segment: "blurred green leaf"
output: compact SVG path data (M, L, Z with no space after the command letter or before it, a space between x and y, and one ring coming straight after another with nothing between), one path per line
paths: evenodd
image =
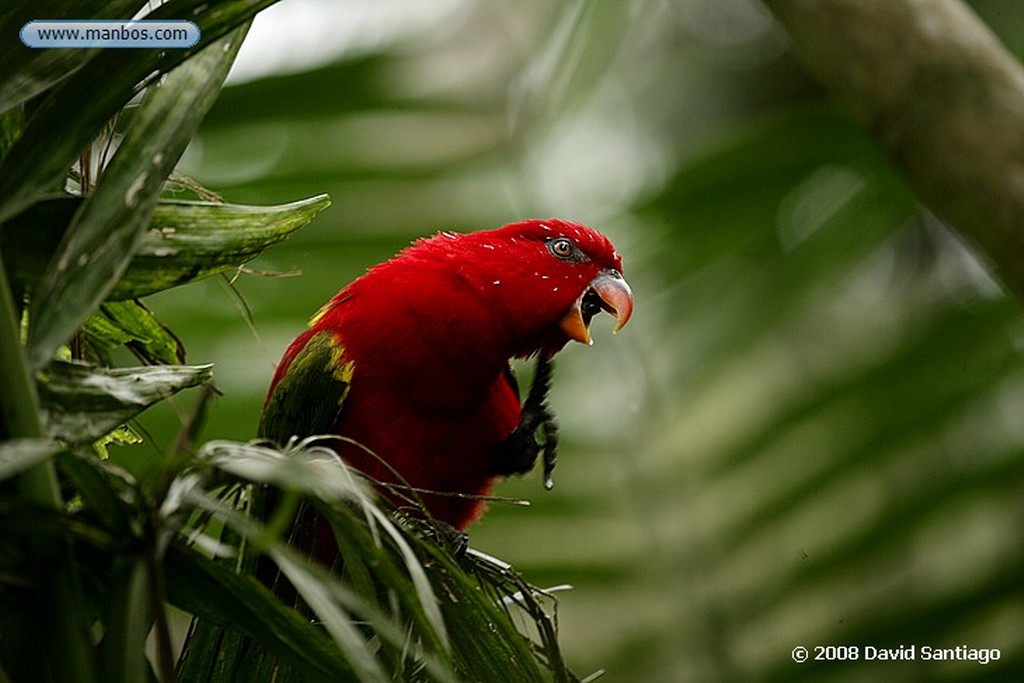
M243 28L193 58L162 82L150 89L129 130L94 191L79 208L32 299L30 312L31 322L27 347L30 361L37 369L49 360L57 349L104 299L129 263L158 198L158 189L177 162L207 110L216 98L247 29Z
M104 622L106 626L100 646L104 666L103 681L114 683L135 683L149 680L151 675L146 653L146 642L152 626L152 615L153 597L150 592L153 586L147 573L147 567L144 557L124 558L115 565L111 583L111 591L104 608Z
M0 481L10 478L54 456L64 448L58 442L41 439L10 439L0 443Z
M60 473L73 486L89 516L97 520L98 526L124 543L138 534L139 529L130 502L138 500L135 489L136 481L126 472L97 459L91 452L80 453L70 452L59 457L57 463Z
M4 221L58 187L72 162L96 136L98 131L137 95L143 88L208 46L251 19L254 14L276 0L220 0L180 0L162 4L144 18L151 19L187 19L199 26L201 37L197 46L184 50L132 50L135 59L124 59L124 50L112 49L102 51L70 77L48 92L35 107L22 135L0 166L0 223ZM203 111L186 108L178 114L186 122L202 115ZM176 163L179 154L170 154L167 149L160 165ZM178 121L172 118L161 122L173 127ZM148 164L151 156L139 157L138 163ZM206 59L213 61L215 55L208 53Z
M185 388L195 386L212 378L211 365L193 366L166 366L106 369L82 364L55 361L37 373L37 383L46 431L52 436L75 444L91 443L152 405Z
M105 1L61 0L36 0L18 2L13 0L0 13L0 34L11 38L0 43L0 62L6 66L0 77L0 112L3 112L48 89L69 77L101 51L97 49L74 48L64 49L31 49L15 38L24 24L32 19L123 19L131 17L142 4L141 0L109 0Z
M126 344L147 362L168 364L185 363L185 349L169 329L162 325L142 303L136 300L123 301L109 301L101 305L98 311L86 320L83 330L92 347L107 352Z
M1020 591L1012 592L1005 578L1021 565L1012 544L999 541L1013 524L995 530L1001 507L1024 482L1019 429L1005 418L1020 408L1020 307L992 286L969 253L920 207L879 154L874 141L831 107L797 106L763 117L689 165L684 163L653 201L643 205L644 215L670 226L651 261L667 280L661 320L679 353L669 364L677 373L662 383L674 407L652 426L649 464L658 476L644 477L643 500L661 500L652 514L679 546L663 559L674 575L658 589L672 596L670 638L653 618L641 646L650 653L672 653L661 666L628 655L629 639L622 639L621 667L655 671L715 672L714 681L763 676L767 680L903 680L915 676L994 681L1014 670L1018 648L998 620L1021 624ZM787 651L807 640L849 643L1000 643L1005 657L993 673L918 661L875 670L863 661L793 668Z
M23 125L23 112L16 109L12 109L0 115L0 162L4 158L21 133Z

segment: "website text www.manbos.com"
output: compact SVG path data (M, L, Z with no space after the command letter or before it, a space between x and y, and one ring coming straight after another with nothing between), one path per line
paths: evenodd
M38 48L183 48L191 47L198 43L200 32L195 23L183 20L152 21L146 20L119 21L115 20L33 20L24 25L20 33L21 40L27 47Z

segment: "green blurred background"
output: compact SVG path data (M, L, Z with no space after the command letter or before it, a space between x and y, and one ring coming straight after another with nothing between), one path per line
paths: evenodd
M623 333L611 338L609 319L597 321L594 347L571 346L559 356L553 401L565 434L554 492L544 493L538 474L501 485L497 494L530 499L532 507L496 505L470 535L474 547L513 563L535 585L573 584L560 598L558 617L567 659L581 677L604 668L607 681L849 680L854 681L1012 680L1024 667L1024 314L946 228L917 203L869 137L806 76L765 7L751 0L592 1L498 0L285 0L257 20L232 79L180 168L233 203L279 203L327 191L333 208L252 266L299 277L238 276L234 293L216 279L147 300L184 342L191 362L214 362L220 396L210 412L202 437L250 439L275 362L312 313L344 284L417 237L442 229L475 230L530 217L562 216L600 227L616 242L637 297L636 315ZM791 649L818 645L918 646L917 662L792 662ZM1017 0L970 3L1016 56L1024 53L1024 6ZM142 421L157 443L169 443L191 406L187 397L151 410ZM1000 648L998 663L921 661L925 646Z

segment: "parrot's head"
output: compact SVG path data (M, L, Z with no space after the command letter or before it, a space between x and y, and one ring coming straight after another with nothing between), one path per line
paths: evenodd
M603 310L616 318L615 332L627 323L633 311L633 294L623 276L621 258L609 240L598 231L579 224L557 219L523 221L492 230L459 235L444 233L432 239L453 240L457 243L453 265L458 276L474 287L490 309L493 325L507 330L507 337L514 340L513 355L524 357L535 353L554 354L571 340L591 345L590 320Z
M468 373L474 357L493 370L513 357L526 357L538 353L551 357L571 340L591 344L590 322L602 310L616 317L615 331L625 325L633 311L633 295L622 274L621 258L605 235L585 226L557 219L523 221L496 229L465 233L442 232L414 243L393 258L374 267L343 290L310 321L318 329L332 329L346 337L346 347L352 356L384 355L396 375L422 370L420 351L428 352L437 366L456 366Z

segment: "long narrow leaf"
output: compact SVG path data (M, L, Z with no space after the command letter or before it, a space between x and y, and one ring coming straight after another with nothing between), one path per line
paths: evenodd
M359 631L352 619L339 602L333 599L325 582L290 553L280 548L270 550L271 557L295 588L298 593L314 612L334 641L344 653L361 681L377 681L383 683L389 679L375 657L367 641Z
M383 643L377 659L391 658L398 666L408 656L391 619L379 609L379 585L392 592L390 613L396 615L402 610L424 652L418 653L425 673L437 680L448 680L452 668L470 680L507 681L540 681L546 678L543 661L559 681L571 678L562 662L549 617L539 609L523 611L527 621L532 620L542 640L537 644L517 630L508 612L500 606L501 597L532 590L521 579L478 570L478 579L467 575L441 547L400 527L357 487L353 488L346 466L331 453L299 449L284 453L260 446L230 442L210 442L200 453L200 457L223 471L244 479L288 488L321 499L314 505L334 528L346 577L355 576L355 583L343 582L320 568L310 565L277 539L271 540L245 515L201 497L192 502L209 510L241 535L262 546L351 659L362 680L376 680L378 664L367 661L361 635L350 629L351 613L367 623ZM353 500L360 504L356 509L333 508L323 501L338 498Z
M316 509L330 522L338 539L346 576L353 572L364 579L351 583L314 564L241 513L200 496L192 502L212 512L229 527L265 552L345 653L361 680L379 680L386 664L396 667L392 672L414 668L423 670L432 680L452 681L451 665L448 661L446 631L427 573L396 523L379 511L364 485L331 450L296 448L284 453L258 445L218 441L207 444L200 452L200 459L231 475L313 497ZM381 643L368 653L365 633L353 626L358 623L366 624ZM419 645L414 653L409 651L408 627ZM305 523L317 525L316 517L305 517ZM384 586L390 598L382 598L381 591ZM338 500L348 501L347 505L336 506Z
M137 484L130 474L96 458L93 454L68 451L57 457L58 470L68 484L77 492L82 504L97 520L102 528L114 537L123 540L131 537L136 531L132 529L134 512L125 501L134 499Z
M322 194L281 205L262 206L171 200L161 200L157 204L128 267L109 294L107 299L120 300L135 298L231 270L255 258L272 246L286 239L330 205L330 197ZM10 220L9 229L0 232L0 243L11 277L22 284L37 284L49 258L55 250L82 200L75 197L62 197L42 201Z
M54 362L37 374L45 427L50 436L74 443L90 443L130 419L149 406L185 388L195 386L211 378L211 366L161 366L134 368L104 369L76 363Z
M0 482L1 482L51 458L62 450L62 446L54 441L43 439L13 439L0 442Z
M140 558L134 558L112 584L112 595L106 611L104 639L101 644L101 661L104 666L104 681L111 683L133 683L147 680L148 667L145 652L145 645L150 626L150 607L152 603L149 597L145 562Z
M177 162L208 109L214 102L245 34L245 27L198 55L149 92L130 129L94 192L80 208L33 299L28 348L30 362L37 368L42 366L107 295L126 268L158 198L158 189Z
M199 454L200 459L233 476L249 481L316 495L330 501L362 499L368 496L368 489L362 480L354 475L328 448L297 449L284 453L275 449L254 444L215 440L204 445Z
M323 584L323 576L318 577L305 565L309 563L279 541L270 544L266 551L317 616L318 620L330 635L333 641L340 650L360 681L384 681L389 680L374 656L370 645L357 629L353 620L338 601L332 599L330 593ZM264 533L260 526L247 517L204 496L196 494L189 497L192 503L220 517L224 523L252 542L265 542ZM361 612L370 611L368 605Z
M52 664L52 677L88 683L95 679L87 633L85 601L65 547L61 548L46 567L47 575L35 575L32 610L61 615L59 622L45 624L22 610L11 623L4 619L4 633L14 630L25 643L13 639L0 643L0 660L8 662L15 652L22 663L60 659ZM0 380L3 384L0 393L0 439L42 437L38 401L19 336L19 308L15 304L4 267L0 261ZM54 469L49 461L40 458L34 466L21 472L15 487L25 500L48 510L62 510L62 498Z
M394 543L386 547L376 525L372 528L367 522L367 511L372 505L363 505L363 514L352 514L352 509L334 508L314 503L318 513L328 520L332 529L344 569L345 583L330 582L334 590L343 585L347 592L370 597L379 595L381 586L387 586L389 607L394 615L400 611L421 644L420 661L416 662L435 680L442 681L451 679L454 668L450 655L450 645L446 638L447 630L437 609L438 599L428 584L426 592L419 590L411 580L412 572L408 564L415 564L419 572L426 573L426 569L417 557L408 558L396 556ZM367 620L386 643L393 645L393 651L382 648L381 657L391 657L397 666L410 657L402 638L390 633L394 628L393 622L385 620L387 616L368 614ZM347 596L342 592L335 590L335 598L345 601ZM397 529L392 521L386 520L388 525Z
M448 637L443 618L432 588L425 571L403 534L399 530L385 515L380 509L373 506L368 506L367 511L379 526L388 534L398 550L412 581L413 586L425 613L427 619L440 639L444 648L449 647Z
M423 544L423 550L431 553L433 561L430 575L436 594L443 597L440 605L450 636L456 663L467 680L519 683L529 681L543 681L547 679L529 645L526 637L519 633L508 617L484 591L442 551ZM565 671L559 671L558 680L564 679Z
M204 619L255 638L282 660L306 674L309 680L325 681L352 680L352 669L322 630L293 610L284 606L261 584L252 577L240 575L195 552L173 545L168 550L165 565L168 597L171 603ZM190 668L181 672L183 680L206 680L210 670L202 670L200 658L192 656L184 658Z
M123 345L130 345L134 351L148 363L176 364L185 362L185 351L177 337L156 318L151 311L140 302L135 300L127 301L108 301L85 322L84 331L91 344L108 352Z
M286 204L265 207L201 202L163 201L156 206L150 228L128 270L109 295L113 299L134 298L227 271L251 260L273 245L280 243L330 205L330 197L322 194Z
M21 308L10 287L4 260L0 258L0 385L3 389L0 393L0 438L36 438L42 436L38 413L38 398L34 391L24 349L21 344ZM56 489L52 484L43 488ZM52 497L47 493L44 498Z
M25 23L33 19L128 19L142 4L142 0L114 0L100 3L77 0L35 0L31 2L11 2L9 10L2 13L0 20L0 33L9 39L0 42L0 63L6 65L0 77L0 112L4 112L68 78L98 53L98 49L82 48L56 49L31 49L14 38Z
M48 93L35 108L22 136L0 166L0 223L37 201L61 182L71 164L102 127L147 85L249 20L260 10L277 1L270 0L177 0L160 6L145 18L152 19L186 19L196 24L202 36L195 47L184 50L144 49L132 51L133 59L125 59L125 51L117 49L106 49L87 63L73 76Z

